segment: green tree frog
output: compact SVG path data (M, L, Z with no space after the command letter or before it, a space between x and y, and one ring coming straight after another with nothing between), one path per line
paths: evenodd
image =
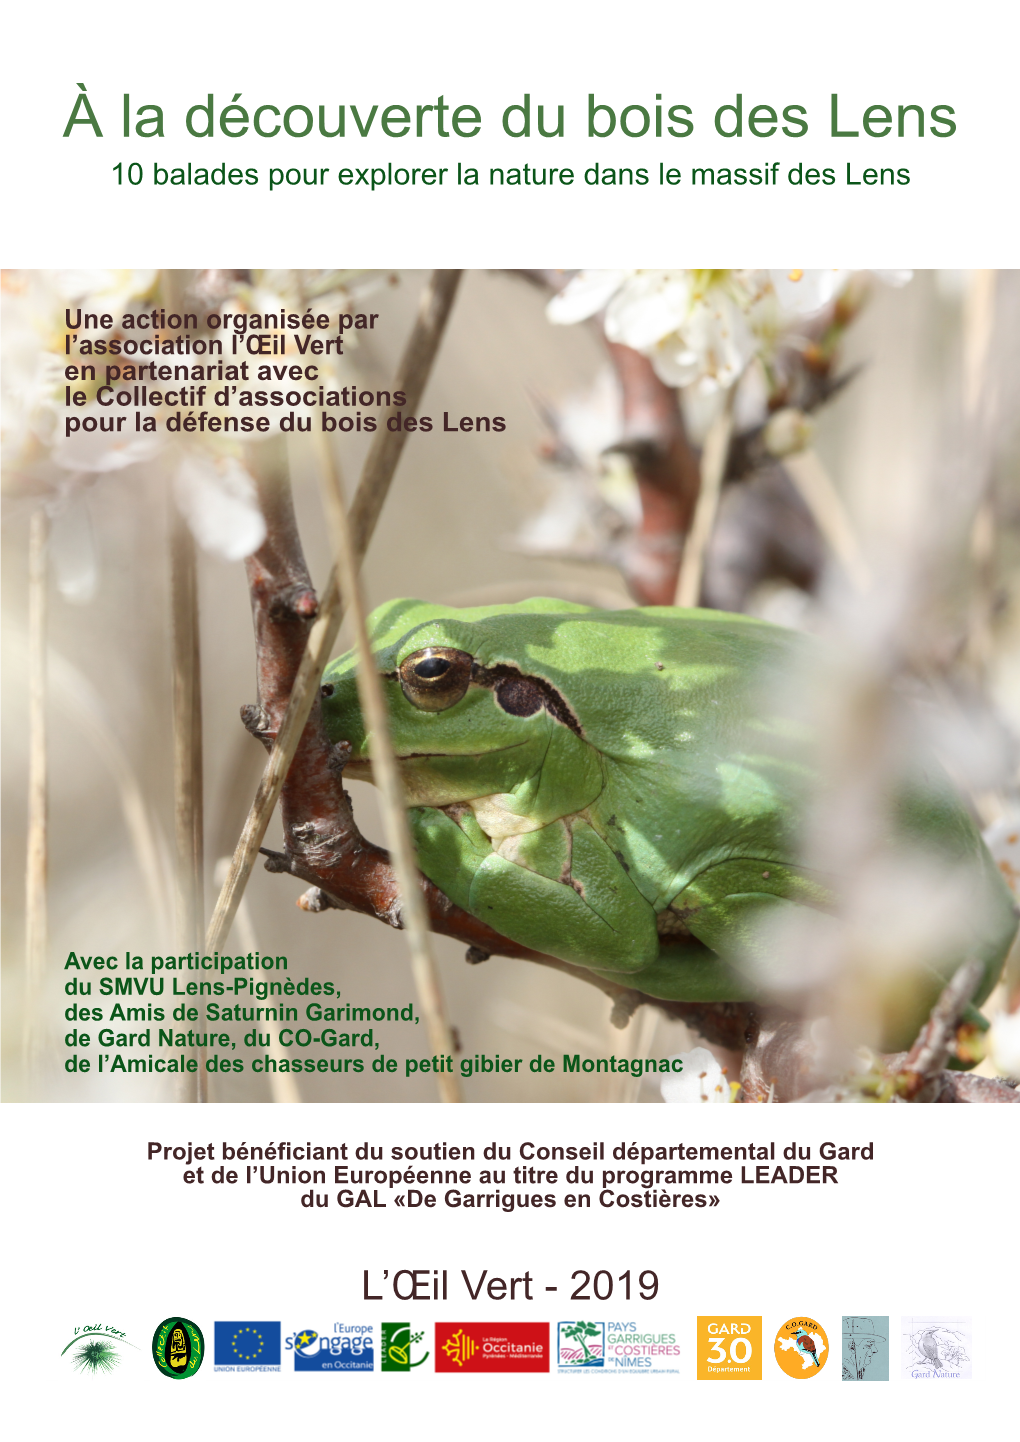
M373 655L382 678L421 871L458 905L520 944L587 968L657 997L691 1001L749 1000L760 994L762 968L748 965L762 917L781 908L832 909L831 885L798 852L813 782L809 738L769 697L762 680L782 674L811 643L793 632L744 616L711 611L646 608L609 612L548 598L460 610L406 599L388 602L369 618ZM993 986L1017 926L1010 896L966 810L943 779L913 787L902 804L903 830L972 882L965 951L978 956L986 969L979 1002ZM329 736L353 747L347 775L371 780L370 747L358 701L355 653L332 661L324 675L323 708ZM904 1043L943 982L965 956L956 952L933 958L927 985L889 1044Z

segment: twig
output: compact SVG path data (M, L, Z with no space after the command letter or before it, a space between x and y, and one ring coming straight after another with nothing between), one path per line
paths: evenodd
M857 590L864 592L870 583L870 575L854 530L840 496L816 453L811 449L784 458L783 465L804 501L827 544Z
M959 968L942 992L909 1052L895 1071L898 1094L908 1101L937 1100L941 1087L941 1072L955 1048L956 1033L966 1008L972 999L982 979L983 969L979 961L971 958Z
M203 917L203 777L200 654L195 544L188 526L175 505L171 506L170 528L173 653L173 743L176 857L176 920L179 945L186 941L190 950L200 934ZM205 1047L199 1049L195 1101L203 1102L208 1099Z
M206 950L217 949L227 934L318 693L319 683L344 615L334 567L290 692L287 707L216 905L206 939ZM421 399L454 299L461 271L435 271L422 297L418 316L399 368L394 388L405 392L407 409L413 412ZM405 430L389 431L384 420L367 458L350 517L352 548L358 564L366 552L406 438Z
M701 484L692 524L684 546L674 604L679 607L698 607L707 550L716 519L733 428L733 405L738 383L734 383L726 392L723 407L712 423L705 441L701 461Z
M325 436L320 432L314 438L323 480L324 501L336 554L342 595L346 596L358 655L357 682L360 702L370 744L373 779L380 791L385 831L400 894L400 914L410 950L412 973L434 1056L453 1058L455 1048L446 1015L407 817L405 798L390 735L387 708L368 633L364 597L335 458ZM436 1078L441 1101L452 1103L461 1101L458 1079L454 1073L443 1071Z
M28 558L28 702L29 741L26 894L26 980L24 1054L28 1093L33 1086L39 1040L39 1013L48 939L47 890L48 862L48 792L46 716L47 671L47 548L50 517L42 504L31 515Z
M621 391L623 436L611 449L628 456L641 500L641 523L620 548L615 559L633 596L641 605L667 605L673 603L684 535L688 532L699 492L699 462L687 437L677 392L658 377L649 358L619 343L607 343Z
M302 1099L295 1075L285 1071L275 1070L266 1074L272 1102L278 1104L301 1104ZM242 896L237 909L234 926L242 952L251 953L257 950L257 941L247 898ZM269 1037L269 1055L278 1064L286 1057L280 1042L280 1028L277 1022L267 1019L257 1023L257 1028L264 1026ZM230 864L230 857L221 857L217 863L214 878L217 884L222 884Z

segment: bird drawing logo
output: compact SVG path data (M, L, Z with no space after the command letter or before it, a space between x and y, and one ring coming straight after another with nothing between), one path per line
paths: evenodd
M816 1367L820 1366L815 1339L802 1328L798 1328L794 1338L798 1351L805 1355L810 1357Z

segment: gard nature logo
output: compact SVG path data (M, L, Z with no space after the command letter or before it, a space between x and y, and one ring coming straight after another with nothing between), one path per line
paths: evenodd
M281 1324L277 1321L250 1321L226 1322L216 1321L214 1332L214 1371L268 1371L279 1372L281 1368Z
M475 1323L436 1323L435 1328L435 1369L437 1373L474 1373L549 1372L549 1323L517 1323L493 1324Z
M565 1371L574 1371L603 1369L605 1365L605 1324L600 1322L582 1321L558 1322L557 1337L557 1363L559 1368Z
M412 1332L410 1323L381 1323L380 1360L380 1370L386 1372L408 1372L422 1365L431 1354L427 1350L420 1354L420 1345L424 1337L424 1331Z
M332 1333L321 1334L308 1327L285 1338L285 1350L294 1352L294 1372L344 1372L359 1371L372 1372L374 1368L373 1330L371 1324L357 1325L335 1323Z
M784 1322L777 1332L774 1345L776 1360L783 1372L792 1378L803 1379L814 1377L823 1369L828 1358L828 1341L825 1331L817 1321L807 1317L795 1317Z
M152 1341L152 1354L154 1362L160 1372L167 1377L178 1379L193 1377L201 1366L205 1352L203 1333L191 1320L181 1317L171 1317L164 1320L155 1330Z
M79 1375L94 1377L111 1375L121 1365L123 1347L135 1345L128 1342L124 1330L105 1324L87 1324L73 1328L74 1334L63 1348L60 1355L65 1358Z
M889 1316L843 1316L842 1321L842 1379L854 1381L889 1380Z
M699 1317L697 1323L697 1376L699 1380L762 1380L762 1320L761 1316L718 1315Z
M972 1376L972 1346L971 1319L967 1317L929 1317L911 1316L901 1318L902 1378L912 1381L940 1381L969 1380Z

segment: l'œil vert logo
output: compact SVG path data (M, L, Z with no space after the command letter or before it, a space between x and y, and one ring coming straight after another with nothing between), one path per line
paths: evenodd
M199 1369L204 1358L204 1340L202 1332L193 1322L181 1317L171 1317L164 1320L155 1331L152 1343L153 1361L163 1375L176 1379L192 1377Z
M125 1331L106 1324L86 1324L75 1328L73 1338L62 1348L61 1357L67 1357L78 1374L94 1377L108 1375L116 1371L121 1361L123 1346L135 1347L127 1339Z

